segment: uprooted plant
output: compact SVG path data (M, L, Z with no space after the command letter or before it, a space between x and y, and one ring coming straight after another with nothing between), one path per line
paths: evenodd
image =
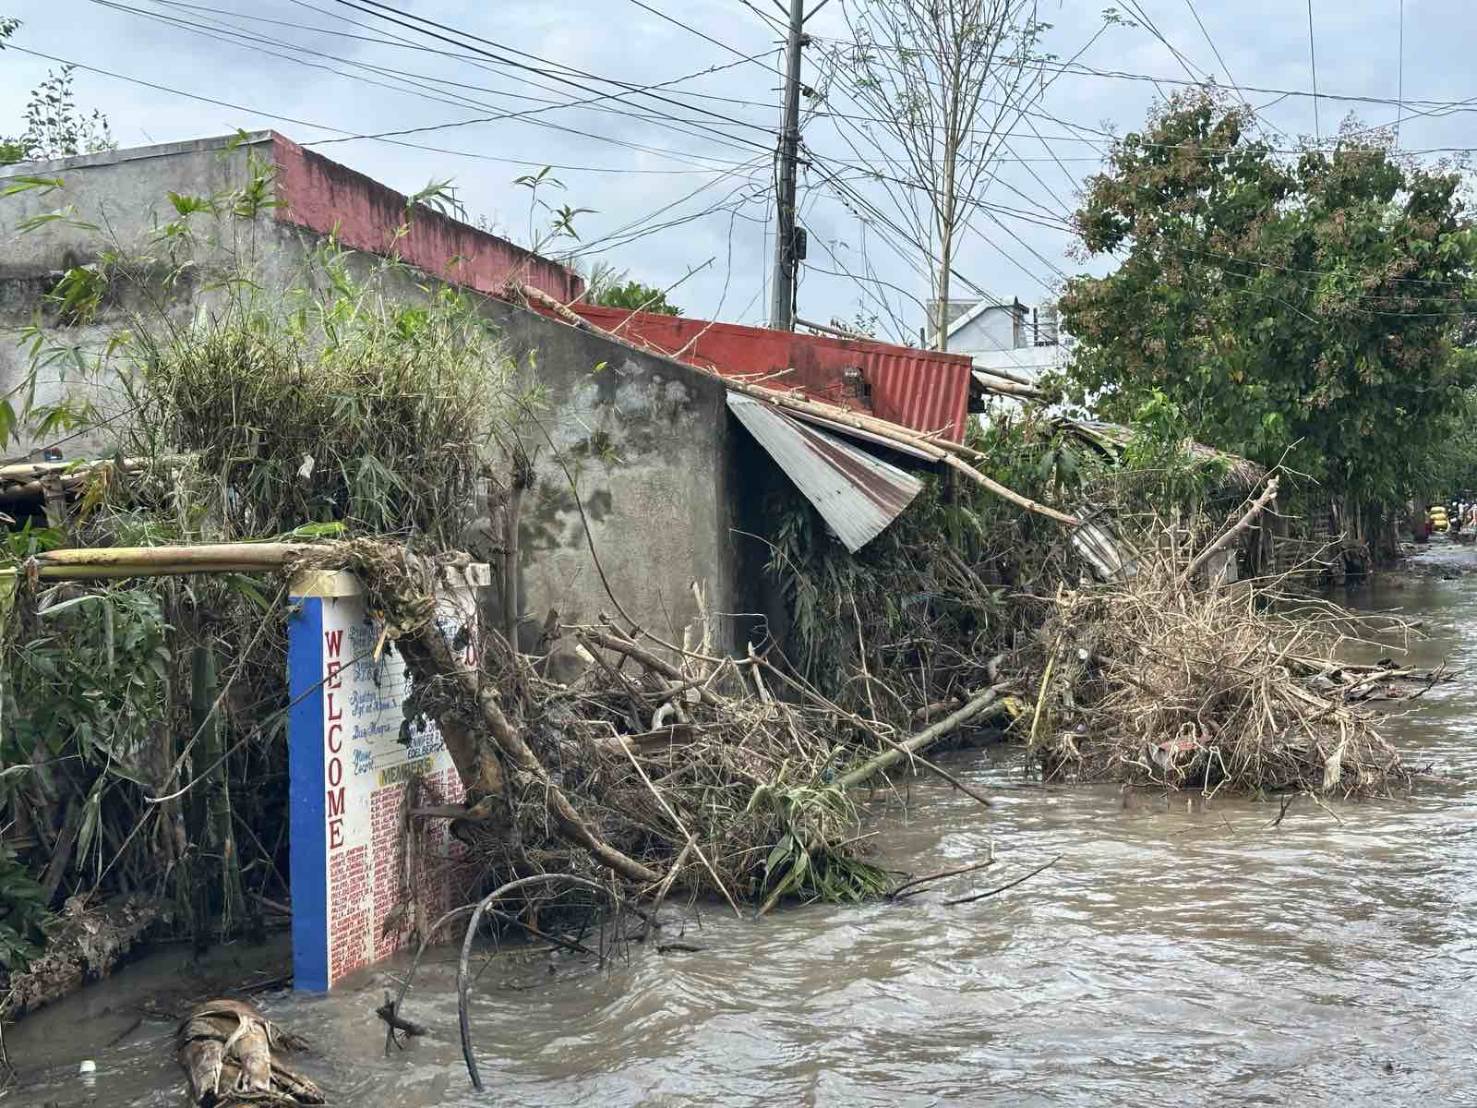
M1048 777L1104 778L1148 785L1257 793L1298 790L1344 797L1386 794L1406 787L1412 779L1397 750L1380 735L1377 716L1359 704L1374 683L1410 675L1391 666L1356 666L1336 660L1338 648L1349 637L1350 613L1306 597L1291 601L1285 578L1256 579L1232 585L1195 583L1209 559L1177 542L1173 527L1139 533L1132 573L1106 583L1064 587L1040 601L1048 609L1034 645L1016 662L1038 676L1027 749ZM1237 521L1244 520L1271 499L1264 494Z

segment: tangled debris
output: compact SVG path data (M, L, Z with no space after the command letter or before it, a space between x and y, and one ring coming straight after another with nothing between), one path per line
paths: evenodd
M315 1083L281 1061L281 1053L302 1049L306 1045L296 1036L276 1026L248 1002L229 998L216 998L197 1005L181 1025L177 1035L179 1060L189 1079L191 1103L204 1108L231 1108L251 1104L287 1106L323 1104L326 1099Z
M1187 560L1163 545L1138 558L1134 575L1111 583L1058 592L1038 639L1045 649L1029 743L1048 776L1108 779L1179 788L1252 792L1300 790L1346 797L1388 794L1408 785L1411 777L1398 752L1379 734L1376 715L1357 704L1375 694L1398 695L1393 682L1420 677L1392 666L1361 667L1336 664L1331 649L1349 616L1335 609L1304 603L1292 615L1279 612L1279 580L1198 589L1187 586Z
M543 676L541 658L512 653L501 640L485 644L483 669L470 670L452 650L434 618L437 574L448 559L421 560L396 544L356 539L310 553L307 562L351 567L365 582L370 605L383 619L415 682L414 710L436 718L469 794L453 827L484 863L488 883L548 872L621 877L639 896L674 887L719 895L738 912L741 901L767 909L786 896L853 901L885 890L887 876L856 853L857 811L847 791L910 759L930 769L923 752L931 743L998 710L1001 690L989 689L915 735L895 735L887 725L845 710L759 654L740 659L715 655L707 644L683 650L611 620L557 629L577 642L591 664L568 685Z

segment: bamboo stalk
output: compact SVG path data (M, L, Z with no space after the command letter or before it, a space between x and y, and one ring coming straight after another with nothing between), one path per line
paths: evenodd
M913 754L920 752L998 703L1005 686L997 685L974 697L961 708L941 721L906 739L838 778L836 783L844 788L850 788L863 783Z
M193 459L193 454L171 454L154 459L146 458L127 458L117 461L108 459L13 463L0 465L0 482L30 481L50 476L73 477L81 478L99 469L114 468L121 472L135 472L155 467L164 467L183 464Z
M1189 583L1214 554L1228 546L1247 530L1261 513L1276 499L1280 480L1275 475L1269 479L1263 493L1251 504L1243 515L1197 555L1180 577L1182 583Z
M266 543L231 543L137 547L70 548L39 553L18 569L13 567L0 571L1 576L34 570L41 579L74 579L111 578L151 575L177 575L197 573L258 572L281 568L314 547L306 543Z

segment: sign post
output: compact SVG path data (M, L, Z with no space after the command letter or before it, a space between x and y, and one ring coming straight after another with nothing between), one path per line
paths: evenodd
M384 959L407 944L418 921L422 928L447 909L467 882L462 844L450 837L446 821L419 822L412 837L408 808L460 804L465 793L439 731L432 720L405 718L410 679L392 641L381 641L382 626L368 616L360 581L347 571L308 571L293 581L288 657L291 706L289 718L290 823L294 982L296 990L325 992L346 975ZM466 643L466 661L476 666L476 589L488 582L486 565L466 568L443 594L439 623L451 642Z

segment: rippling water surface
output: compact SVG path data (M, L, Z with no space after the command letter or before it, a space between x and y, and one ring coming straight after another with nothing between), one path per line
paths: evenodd
M342 1105L511 1105L1149 1105L1477 1104L1477 592L1477 577L1386 584L1353 600L1425 619L1429 638L1413 647L1412 665L1450 664L1468 674L1407 708L1387 728L1412 764L1432 769L1413 797L1319 808L1299 798L1276 828L1279 803L1042 786L1021 780L1009 753L953 754L950 768L999 799L992 813L932 782L913 783L906 814L880 802L876 841L887 864L921 874L983 858L994 840L997 866L905 903L793 909L753 923L707 907L682 937L701 951L663 955L639 947L602 970L524 950L494 958L479 982L472 1011L487 1093L470 1092L456 1036L455 968L449 951L424 964L407 1011L433 1032L387 1060L374 1008L384 983L379 973L326 999L267 995L270 1015L312 1039L317 1056L304 1063ZM166 1046L172 1026L143 1001L153 990L182 987L175 963L159 956L9 1031L9 1048L25 1079L10 1103L179 1105L180 1078ZM951 908L942 899L1003 883L1060 853L1056 866L1003 895ZM97 1059L98 1084L84 1089L75 1073L81 1057Z

